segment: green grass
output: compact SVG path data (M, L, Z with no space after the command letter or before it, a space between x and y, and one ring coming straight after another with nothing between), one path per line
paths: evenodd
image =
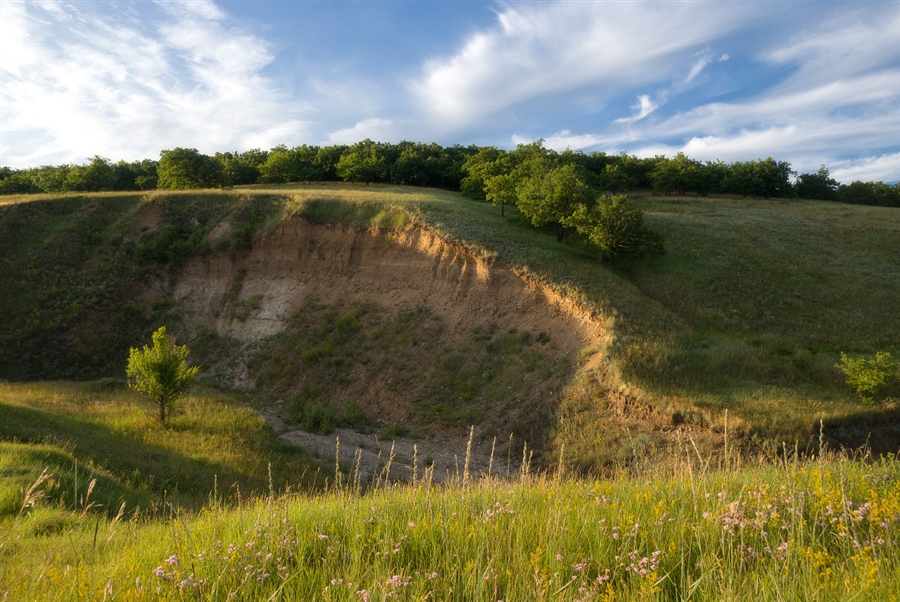
M200 511L151 520L75 513L57 530L42 529L48 518L41 501L25 513L0 520L0 594L12 599L45 600L106 599L291 600L698 600L895 600L900 580L900 547L896 541L900 515L900 467L892 456L875 462L826 455L814 461L788 460L722 470L703 468L685 456L611 480L527 477L507 481L494 478L437 487L428 482L373 490L363 496L346 489L245 501L238 508L212 503Z
M81 481L78 496L66 494L72 488L61 485L60 503L71 508L89 482L89 475L78 476L77 470L99 470L113 492L130 491L129 506L158 506L166 501L197 508L206 503L214 485L224 493L240 491L247 495L267 491L271 483L280 487L311 483L317 470L300 450L279 443L262 417L226 394L199 388L176 405L177 409L164 426L158 425L151 402L113 382L103 381L91 383L48 383L0 384L0 440L4 442L4 465L30 467L30 473L2 483L0 498L6 499L23 486L23 480L33 479L38 456L44 458L54 475L65 469L68 481ZM114 513L119 505L107 503L115 495L109 494L103 504Z

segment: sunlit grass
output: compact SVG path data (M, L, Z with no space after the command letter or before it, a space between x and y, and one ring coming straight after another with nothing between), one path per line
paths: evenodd
M900 468L893 457L871 462L826 455L809 462L790 457L776 463L716 470L706 468L687 455L607 481L528 476L508 481L491 478L437 487L428 482L377 489L363 495L342 488L317 494L262 498L227 508L214 501L200 512L150 520L138 518L119 520L88 514L47 532L48 511L40 505L0 523L0 591L13 599L43 600L114 599L423 600L703 600L748 599L888 600L895 599L900 571Z
M181 401L164 427L157 422L152 403L123 387L116 387L102 382L98 383L52 383L0 384L0 439L26 444L54 444L62 447L73 461L83 466L100 467L124 486L140 492L144 499L169 500L188 506L198 507L206 502L208 494L216 485L224 491L240 491L247 495L268 490L271 485L307 485L315 476L316 469L300 450L280 444L262 417L230 396L211 390L197 389ZM23 446L21 454L33 453Z
M842 351L900 350L900 317L895 301L900 295L900 212L889 208L851 206L825 202L716 198L636 197L636 202L645 212L649 226L665 234L667 255L659 259L626 261L610 268L599 268L590 249L579 244L556 244L554 232L532 229L512 207L502 219L496 207L444 191L387 186L313 185L265 188L289 194L291 210L314 219L369 227L378 212L392 207L486 261L500 263L575 300L612 330L611 374L632 393L660 407L721 428L725 409L741 430L777 441L806 438L822 420L836 424L867 418L872 410L860 406L834 367ZM846 442L855 445L864 443L864 438Z

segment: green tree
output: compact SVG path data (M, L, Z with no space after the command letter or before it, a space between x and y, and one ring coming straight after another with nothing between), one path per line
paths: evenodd
M841 185L837 191L837 200L844 203L900 207L900 182L891 185L880 182L868 182L854 181L849 185Z
M507 151L491 146L489 147L481 147L466 159L462 166L462 171L466 174L460 184L460 190L466 196L479 200L486 200L486 182L492 177L502 174L506 174L510 171L512 163L510 160L500 161L507 158Z
M579 206L591 206L596 196L596 191L588 184L586 175L580 166L571 163L543 171L539 168L530 170L530 177L523 178L516 187L518 198L517 205L521 213L530 220L535 227L541 227L548 224L558 226L557 239L561 243L570 225L567 220Z
M610 191L614 195L629 190L634 187L634 181L619 164L606 164L603 169L603 172L599 174L598 182L601 189Z
M161 189L186 189L219 187L226 185L223 165L215 159L200 153L195 148L176 148L172 150L163 150L157 168L158 181L157 186Z
M816 174L811 174L808 173L799 175L796 183L794 187L797 194L800 198L810 199L833 200L837 197L837 191L838 185L837 181L830 177L830 173L826 166L822 165Z
M599 264L603 264L605 260L612 260L621 254L632 253L642 250L651 255L663 254L662 236L643 227L643 212L632 204L626 195L611 196L604 195L591 207L585 204L579 205L572 214L565 219L565 224L575 229L581 234L586 236L600 251Z
M160 423L164 424L167 413L173 403L191 387L199 370L199 366L187 367L188 347L176 345L174 339L167 336L164 325L152 334L152 348L145 345L143 349L131 348L126 371L130 388L151 398L158 406Z
M335 168L337 176L346 181L371 183L385 181L389 166L379 145L368 138L349 147L342 155Z

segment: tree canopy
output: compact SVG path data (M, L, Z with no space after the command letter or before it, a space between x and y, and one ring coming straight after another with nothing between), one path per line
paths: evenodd
M189 147L162 151L159 161L146 159L129 163L96 156L83 165L68 164L21 169L0 168L0 194L6 194L225 187L236 185L342 181L364 183L387 183L458 190L469 197L499 204L502 213L508 204L517 203L520 198L531 199L544 185L533 178L545 177L559 167L574 166L588 187L615 195L634 189L650 189L659 194L735 194L747 197L806 198L860 204L900 206L900 183L861 182L839 185L824 166L818 172L796 175L788 162L768 158L728 163L721 161L698 161L680 153L671 158L660 156L642 158L627 154L609 155L604 152L560 151L545 148L542 139L510 149L412 142L386 143L367 139L352 145L277 147L267 150L253 149L242 152L218 152L212 157Z

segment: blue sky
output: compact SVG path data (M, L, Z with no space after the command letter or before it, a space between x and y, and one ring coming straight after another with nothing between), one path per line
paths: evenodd
M546 146L649 156L683 151L694 159L734 161L770 157L788 161L802 174L826 164L838 180L900 180L900 2L790 2L560 1L554 2L398 1L73 1L65 2L0 0L0 165L17 167L85 161L96 154L118 161L158 157L160 150L184 145L208 153L285 145L351 143L362 139L493 145L506 148L542 137Z

